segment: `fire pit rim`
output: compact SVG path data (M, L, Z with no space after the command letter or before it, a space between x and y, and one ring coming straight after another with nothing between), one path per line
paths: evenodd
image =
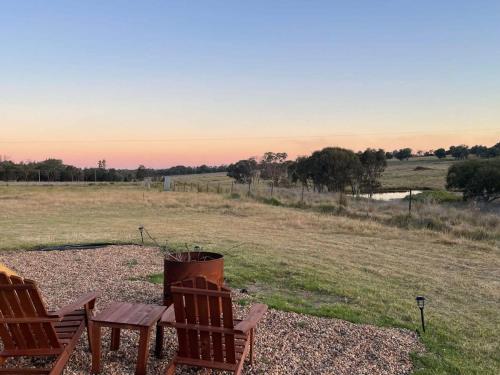
M172 259L165 255L165 261L172 263L197 263L217 261L224 258L224 255L219 253L214 252L200 251L193 251L189 252L185 252L175 253L174 256L180 256L184 259L180 260ZM187 258L187 254L191 254L191 256L196 253L196 259L192 259L188 261ZM197 259L202 255L207 257L209 259L202 259L204 260Z

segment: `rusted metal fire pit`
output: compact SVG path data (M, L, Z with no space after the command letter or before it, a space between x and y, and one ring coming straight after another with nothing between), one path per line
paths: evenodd
M203 276L220 286L223 284L224 277L224 273L223 269L224 263L223 255L218 253L198 251L193 252L175 253L175 259L167 255L164 261L164 305L169 306L172 302L170 290L170 286L172 283L199 276Z

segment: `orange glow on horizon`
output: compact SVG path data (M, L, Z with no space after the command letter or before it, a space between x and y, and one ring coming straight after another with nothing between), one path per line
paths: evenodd
M153 168L160 168L181 165L197 166L202 164L213 165L227 164L244 158L257 157L268 151L287 152L291 160L300 155L305 155L327 146L337 146L357 150L368 148L382 148L388 151L404 147L411 147L414 151L434 149L441 147L447 148L451 145L464 144L471 146L477 144L490 146L500 141L498 132L490 132L485 134L465 133L452 135L446 134L422 135L413 134L386 136L367 135L328 137L277 137L219 138L204 138L166 141L131 141L127 142L113 141L80 141L76 140L68 142L61 141L17 143L0 143L0 155L5 155L16 161L38 161L50 158L62 159L65 163L83 167L96 166L97 160L106 159L110 168L135 168L141 164Z

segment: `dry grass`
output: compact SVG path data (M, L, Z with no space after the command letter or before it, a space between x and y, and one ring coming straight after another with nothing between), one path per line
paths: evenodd
M418 327L418 313L414 300L415 295L422 294L427 297L428 332L422 338L431 353L416 357L417 373L497 374L500 368L498 354L498 328L500 324L500 251L497 245L488 241L475 241L449 233L437 233L429 230L403 229L376 221L335 215L326 215L314 211L264 205L252 200L230 199L224 195L185 193L163 193L124 186L94 186L88 187L0 187L0 247L4 249L19 249L45 244L94 241L138 241L137 227L142 224L160 239L167 239L172 245L199 244L208 249L220 251L226 255L226 274L231 286L248 288L256 299L263 300L275 308L386 326L394 326L413 329Z

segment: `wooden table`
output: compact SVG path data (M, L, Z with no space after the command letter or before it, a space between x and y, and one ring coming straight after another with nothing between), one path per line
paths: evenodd
M112 304L93 318L91 322L92 332L92 373L96 374L100 372L101 342L101 327L108 327L112 328L110 350L118 350L120 343L120 330L124 329L139 330L140 334L136 370L135 374L142 375L146 374L150 334L153 327L158 321L167 308L163 306L125 303L121 302L113 302Z

